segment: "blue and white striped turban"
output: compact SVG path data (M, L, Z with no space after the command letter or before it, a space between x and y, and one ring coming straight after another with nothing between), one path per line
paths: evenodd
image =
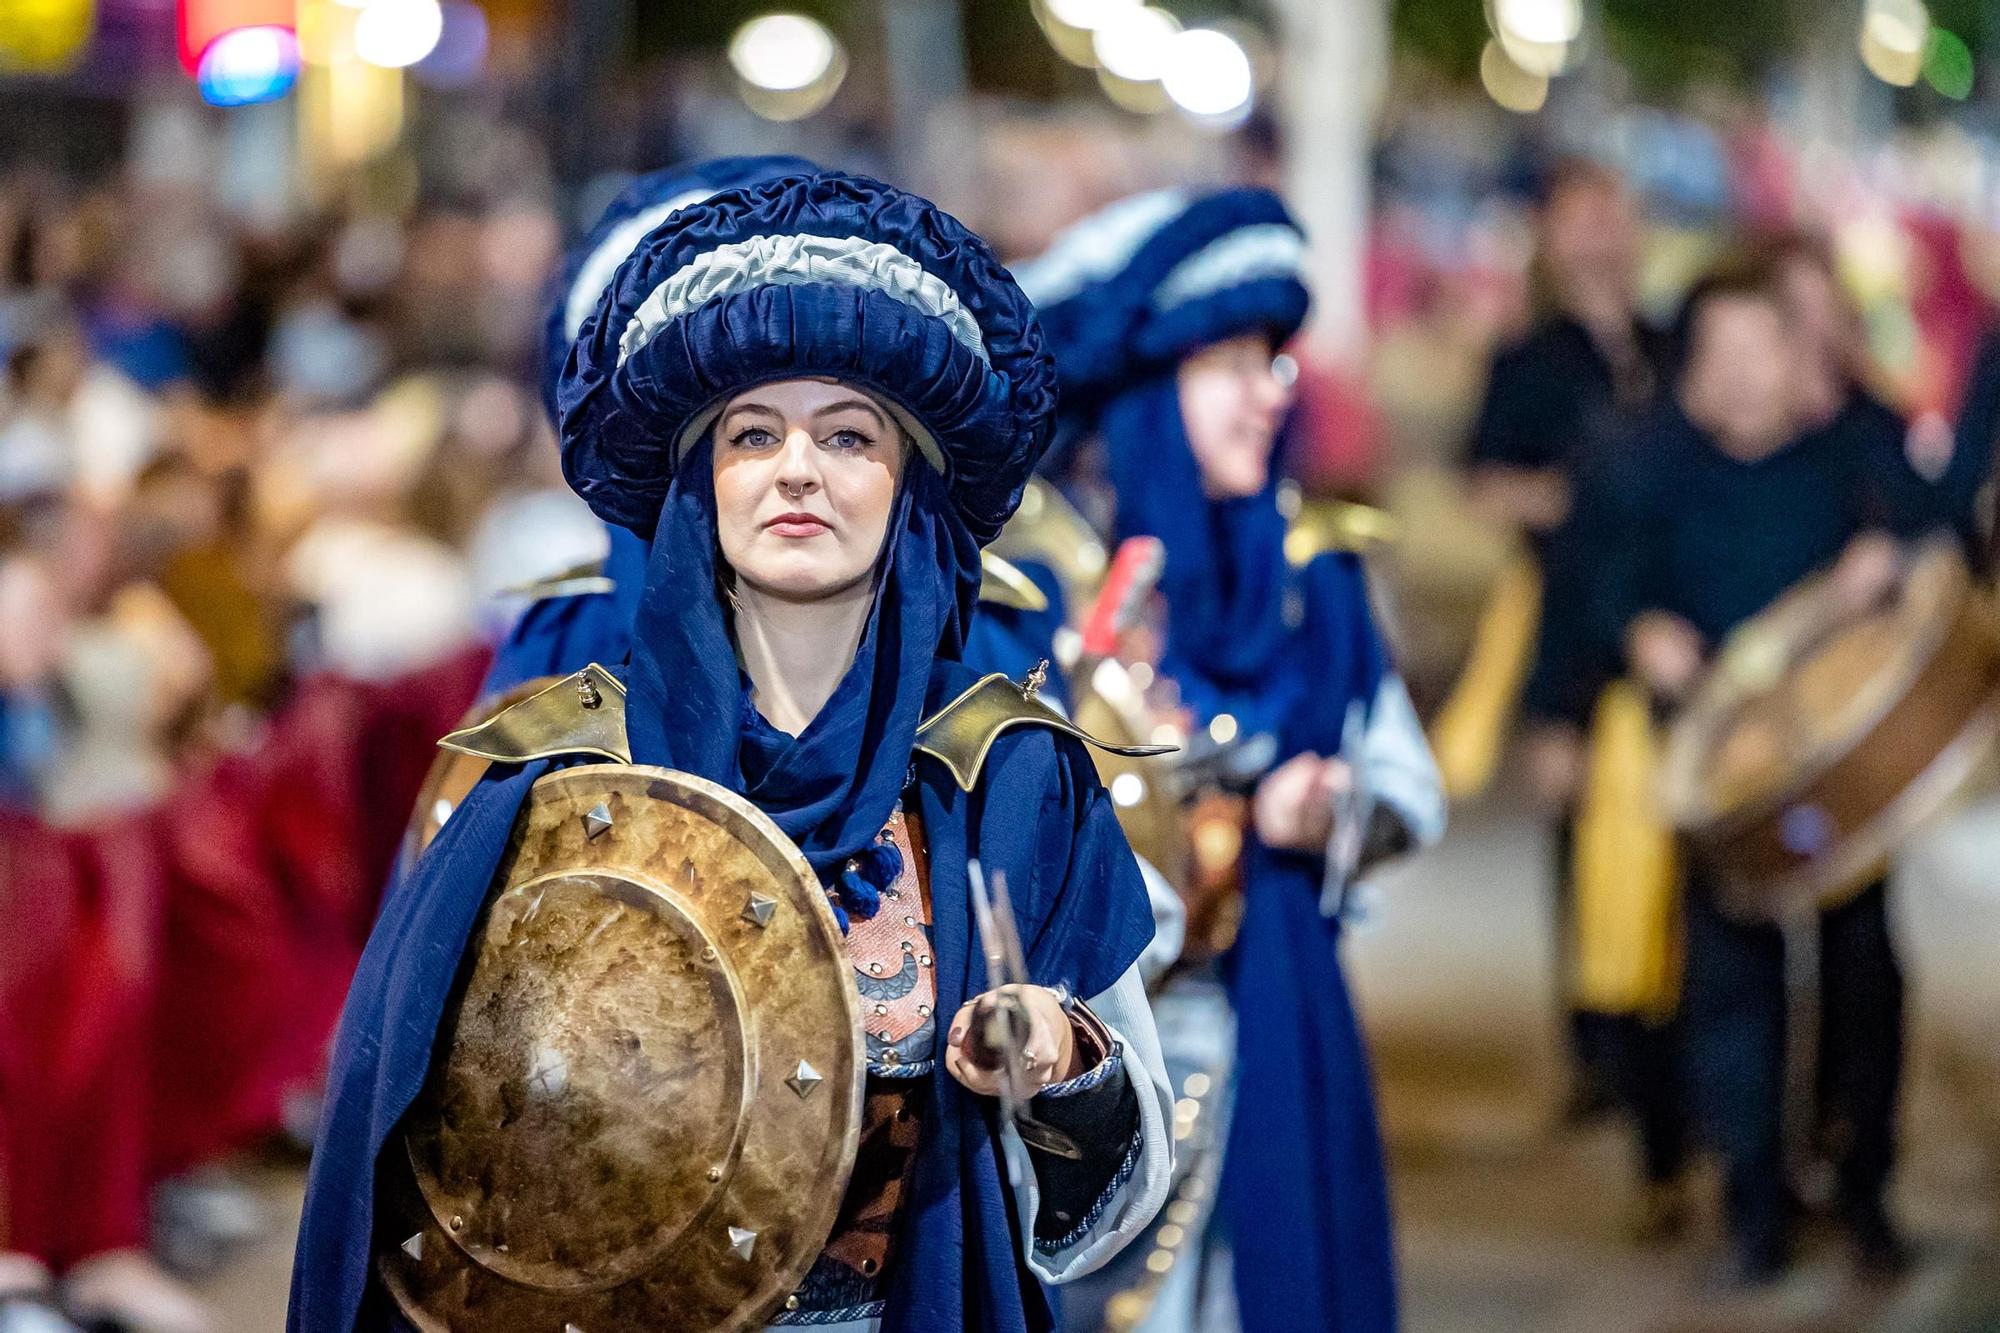
M1311 300L1303 275L1306 247L1302 231L1278 196L1264 189L1235 188L1202 195L1167 190L1127 198L1070 227L1040 257L1016 267L1016 277L1036 304L1058 361L1067 408L1088 409L1121 389L1165 370L1206 345L1258 331L1282 344L1302 326Z
M575 340L557 389L564 473L600 517L648 537L655 525L678 461L734 394L759 383L816 375L856 385L881 398L947 481L953 507L977 540L989 541L1012 512L1052 432L1057 375L1030 302L982 240L928 201L865 177L826 173L790 176L729 190L671 212L623 261Z

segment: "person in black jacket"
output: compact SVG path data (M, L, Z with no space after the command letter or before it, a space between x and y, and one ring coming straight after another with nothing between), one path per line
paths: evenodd
M1638 226L1633 202L1622 178L1609 168L1585 159L1566 159L1552 169L1538 221L1537 251L1531 276L1539 316L1527 335L1497 352L1471 440L1471 497L1476 508L1523 532L1543 574L1542 617L1534 658L1522 695L1524 746L1531 783L1544 805L1559 812L1555 852L1557 897L1566 916L1573 827L1569 809L1581 769L1582 737L1608 664L1585 654L1575 618L1588 596L1588 568L1565 558L1566 543L1559 540L1580 466L1634 420L1654 398L1663 366L1665 343L1637 314ZM1570 1016L1573 1073L1570 1118L1582 1118L1611 1106L1623 1039L1602 1016L1579 1011Z
M1683 316L1686 356L1671 399L1585 479L1578 496L1575 553L1597 571L1585 622L1597 650L1617 655L1667 708L1682 702L1724 637L1811 573L1840 561L1855 580L1887 577L1898 541L1952 526L1964 507L1958 492L1917 474L1898 444L1902 434L1850 384L1830 395L1823 351L1780 266L1763 263L1723 269L1696 285ZM1731 1277L1748 1282L1771 1280L1788 1265L1792 1204L1784 1173L1785 940L1777 926L1732 920L1717 908L1713 885L1695 863L1685 892L1686 974L1681 1019L1685 1083L1699 1119L1726 1162ZM1894 1270L1905 1252L1882 1200L1892 1165L1903 1034L1903 982L1887 924L1885 886L1879 882L1820 917L1820 1144L1837 1170L1839 1213L1867 1270Z

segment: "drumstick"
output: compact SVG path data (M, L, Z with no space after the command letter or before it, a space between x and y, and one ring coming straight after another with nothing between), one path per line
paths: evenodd
M1157 537L1137 536L1121 542L1114 556L1099 595L1084 623L1082 631L1082 650L1085 658L1107 658L1117 651L1119 640L1135 621L1141 606L1156 586L1164 568L1165 546Z

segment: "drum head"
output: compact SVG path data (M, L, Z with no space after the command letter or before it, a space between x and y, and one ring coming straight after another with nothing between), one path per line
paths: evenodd
M1724 905L1745 916L1770 918L1839 901L1885 871L1888 858L1914 829L1985 778L2000 728L2000 620L1989 597L1975 587L1955 544L1943 538L1921 547L1878 589L1846 586L1829 573L1807 581L1736 632L1670 731L1662 768L1662 792L1668 814L1717 881Z
M1870 729L1919 676L1970 590L1969 574L1950 546L1930 546L1914 558L1906 574L1859 605L1825 574L1809 579L1735 632L1670 730L1662 771L1663 792L1672 823L1686 831L1774 811Z

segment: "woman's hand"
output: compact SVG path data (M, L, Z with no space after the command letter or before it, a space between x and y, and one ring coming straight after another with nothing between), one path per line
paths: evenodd
M1872 531L1859 534L1845 548L1833 570L1832 577L1837 597L1849 611L1859 614L1879 602L1894 583L1901 569L1901 552L1896 540L1885 532Z
M1027 1088L1032 1091L1079 1076L1075 1030L1055 991L1032 985L1007 985L974 998L961 1007L953 1017L948 1030L944 1060L947 1072L975 1095L995 1096L1001 1089L998 1049L985 1038L988 1023L1024 1020L1026 1028L1024 1076Z
M1634 621L1628 633L1627 654L1633 671L1656 696L1669 702L1677 702L1687 694L1699 676L1705 661L1704 645L1699 632L1685 620L1673 614L1655 611L1643 614Z
M1252 804L1252 821L1258 837L1269 848L1307 853L1323 853L1333 832L1335 797L1352 786L1353 772L1345 760L1304 753L1285 762L1259 782Z

